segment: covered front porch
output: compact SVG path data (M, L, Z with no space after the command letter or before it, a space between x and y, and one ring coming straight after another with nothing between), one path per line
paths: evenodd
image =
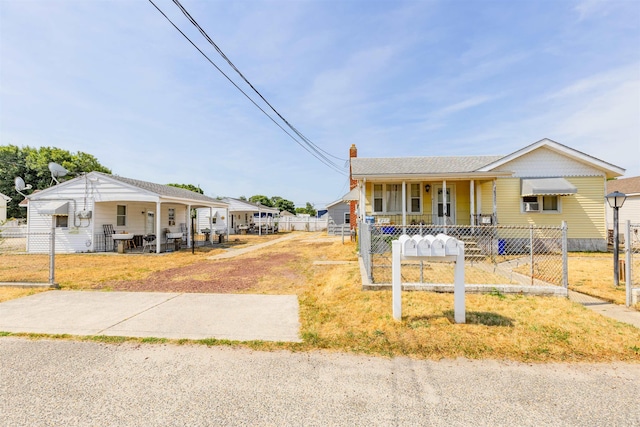
M93 251L98 252L119 251L153 252L157 253L174 251L184 247L190 247L195 241L212 243L219 240L213 233L203 236L198 236L198 220L194 215L198 212L210 212L217 208L226 211L226 204L212 205L193 204L162 198L154 202L136 201L118 201L96 202L93 235ZM213 229L213 225L209 223L209 229ZM210 214L207 219L211 218Z
M454 179L390 180L360 180L360 198L358 202L358 215L361 220L378 224L383 224L407 226L412 225L495 225L498 221L496 193L496 178L483 178L474 179Z

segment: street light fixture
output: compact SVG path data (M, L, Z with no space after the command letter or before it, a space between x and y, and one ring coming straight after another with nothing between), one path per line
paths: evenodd
M616 191L615 191L605 196L605 198L609 205L613 210L613 234L614 256L614 285L619 287L619 246L618 223L618 211L623 205L626 199L626 194Z

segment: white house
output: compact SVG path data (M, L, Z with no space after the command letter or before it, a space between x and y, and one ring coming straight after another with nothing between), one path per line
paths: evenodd
M3 223L7 218L7 202L11 200L11 198L1 193L0 194L0 223Z
M624 193L627 197L622 207L618 209L619 219L619 234L623 234L625 225L628 219L633 224L640 225L640 176L636 177L624 178L606 181L606 194L616 191ZM612 234L613 230L613 209L605 202L606 208L607 228Z
M227 197L220 199L228 206L227 211L218 209L209 212L205 209L198 209L198 232L207 229L215 230L218 233L239 234L245 232L253 231L257 233L267 232L272 232L277 224L277 219L280 212L278 208L274 208L243 200Z
M167 233L190 233L190 213L192 209L205 208L212 210L227 209L227 204L219 200L185 189L96 172L91 172L32 194L28 197L27 222L28 237L27 252L47 252L49 248L46 239L38 239L37 232L47 233L54 227L56 235L56 252L64 253L104 251L113 248L113 234L126 233L132 235L132 244L142 245L143 236L155 237L155 251L161 252L163 244L168 243Z

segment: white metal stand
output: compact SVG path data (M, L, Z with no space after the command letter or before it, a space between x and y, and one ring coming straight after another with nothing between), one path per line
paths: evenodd
M399 240L392 242L392 300L393 316L395 320L401 320L402 316L401 287L401 261L407 259L434 262L455 262L454 279L454 318L456 323L466 323L464 275L464 242L447 235L439 234L435 236L429 235L423 237L419 235L411 237L407 235L400 236Z

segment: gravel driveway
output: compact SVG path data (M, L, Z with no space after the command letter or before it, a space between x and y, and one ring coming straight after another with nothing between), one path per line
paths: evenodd
M256 352L225 347L128 344L115 345L85 342L34 340L11 337L0 337L0 424L10 426L64 425L69 426L201 426L209 425L293 426L410 426L421 425L444 426L626 426L639 425L640 364L522 364L510 362L451 360L436 362L400 358L388 359L330 353Z

